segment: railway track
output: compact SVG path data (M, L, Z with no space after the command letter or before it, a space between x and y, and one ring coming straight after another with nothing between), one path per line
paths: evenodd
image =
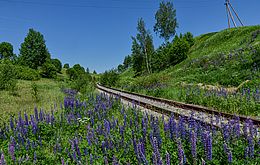
M230 119L234 119L239 117L239 120L241 123L250 120L251 120L254 126L260 127L260 120L254 118L243 116L239 116L228 113L220 112L215 110L200 106L178 102L171 100L144 95L113 88L107 87L105 87L97 83L96 87L100 90L107 93L114 95L118 95L123 99L132 102L134 101L138 105L156 112L162 114L166 115L168 116L172 114L183 117L188 118L192 115L195 120L198 120L216 127L221 127L222 122L223 123L227 123Z

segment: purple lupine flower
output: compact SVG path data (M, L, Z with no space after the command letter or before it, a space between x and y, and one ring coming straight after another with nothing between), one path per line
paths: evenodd
M166 165L170 165L170 155L166 150Z
M10 127L13 131L14 127L13 118L11 116L10 118Z
M15 148L13 143L11 143L10 142L9 147L8 151L9 149L9 153L11 156L13 161L15 161Z
M206 149L207 153L207 156L208 160L212 160L212 139L211 135L209 131L207 131L206 134L206 139L207 137L206 141L207 151Z
M105 165L109 165L108 161L106 156L105 155L104 160Z
M62 165L65 165L64 158L61 158L61 161Z
M144 165L148 165L148 162L145 156L144 149L144 147L142 143L138 143L138 147L137 145L138 150L138 154L142 161Z
M227 145L225 141L223 145L224 151L226 153L228 153L229 150Z
M90 155L90 165L94 164L93 163L93 157L91 153Z
M4 158L4 153L2 153L1 156L0 165L6 165L5 156Z
M229 128L229 124L225 124L223 128L223 136L225 142L226 140L226 143L229 139L230 135Z
M116 156L114 154L113 158L112 165L118 165L118 162Z
M157 165L157 157L155 153L153 151L152 155L153 165Z
M111 134L110 133L110 122L108 120L104 120L104 125L107 135Z
M77 160L77 156L75 150L73 153L73 158L76 162Z
M249 155L249 147L246 147L244 152L244 156L246 160L247 159Z
M249 136L248 138L248 142L249 156L250 158L254 157L254 141L252 136Z
M228 153L228 162L231 163L232 163L232 152L230 150Z
M27 149L30 149L31 145L30 139L28 137L27 142Z
M155 136L153 139L153 150L156 155L158 164L160 165L160 163L162 160L158 147L158 144L157 139Z
M178 140L178 155L179 161L179 165L183 165L184 163L184 152L182 148L182 145L180 140Z
M185 138L186 132L184 124L184 120L182 116L179 116L178 129L178 137L181 137L183 140Z
M196 147L197 139L197 135L195 131L192 131L191 136L191 151L193 158L196 158L197 156L197 154L196 149L197 151Z
M236 116L235 119L235 133L237 137L240 137L240 120L238 116Z

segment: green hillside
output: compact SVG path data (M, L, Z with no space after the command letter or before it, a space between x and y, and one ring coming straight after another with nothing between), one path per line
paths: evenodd
M134 78L134 74L131 68L120 74L120 79L116 87L127 90L165 98L172 99L189 103L198 104L233 113L258 116L260 115L259 100L260 76L260 26L250 26L248 27L244 27L228 29L218 32L205 34L195 38L195 43L190 49L187 59L180 63L165 70L145 76Z

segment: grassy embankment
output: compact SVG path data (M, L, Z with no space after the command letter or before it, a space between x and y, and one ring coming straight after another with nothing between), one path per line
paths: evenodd
M134 74L131 68L120 75L120 80L116 87L131 91L184 102L189 103L202 105L222 111L239 114L255 116L260 116L259 92L260 84L260 68L259 64L260 48L260 26L252 26L248 27L243 27L224 30L219 32L206 34L196 37L194 46L191 48L187 59L182 62L163 71L146 76L134 78Z
M64 93L62 92L60 86L61 88L60 82L54 80L48 79L41 79L37 81L32 81L19 80L17 84L16 96L12 94L8 91L0 91L0 112L1 122L6 120L9 119L10 115L17 115L19 111L23 112L27 112L28 114L32 114L34 110L34 107L41 108L45 110L45 111L49 111L54 108L55 104L59 107L62 102L64 97ZM36 84L38 92L38 100L37 102L33 93L32 84L33 82Z

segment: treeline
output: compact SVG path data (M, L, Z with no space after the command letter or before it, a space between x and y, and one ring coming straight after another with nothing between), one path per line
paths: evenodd
M29 29L29 31L23 42L21 45L19 55L15 55L13 51L13 47L11 43L5 42L0 43L0 90L15 90L17 79L28 80L38 80L41 78L45 78L58 79L58 74L61 74L62 70L62 64L60 60L51 58L51 55L46 46L44 36L39 32L33 29ZM91 78L88 67L86 70L81 66L78 63L71 68L70 69L69 64L63 64L70 81L73 81L72 85L75 89L79 91L83 89L83 84L91 80Z
M153 28L154 32L159 35L159 37L164 39L165 42L157 49L154 49L153 40L150 30L146 28L144 20L141 17L138 21L137 26L137 33L135 37L132 37L132 54L130 55L131 59L131 66L132 66L136 76L145 75L160 71L177 64L181 62L186 59L189 49L194 43L193 35L189 32L183 35L176 35L176 28L178 28L178 25L176 17L176 10L174 7L172 2L166 2L164 1L160 3L160 6L155 15L156 22ZM129 56L125 57L129 59ZM174 37L171 41L169 40Z
M176 10L171 2L162 1L155 15L156 22L153 28L153 30L159 37L164 39L164 43L160 47L156 49L154 47L152 34L150 30L146 28L145 22L142 18L138 19L137 26L137 32L136 36L131 36L132 40L131 55L126 56L122 64L118 65L118 67L109 71L106 71L101 78L101 82L108 86L115 85L115 82L109 84L110 80L109 79L117 80L116 76L126 70L130 67L132 67L134 71L135 77L144 75L148 75L155 72L158 72L175 65L181 62L186 59L190 48L194 43L194 39L192 33L188 32L183 34L176 35L176 29L178 26L176 15Z

